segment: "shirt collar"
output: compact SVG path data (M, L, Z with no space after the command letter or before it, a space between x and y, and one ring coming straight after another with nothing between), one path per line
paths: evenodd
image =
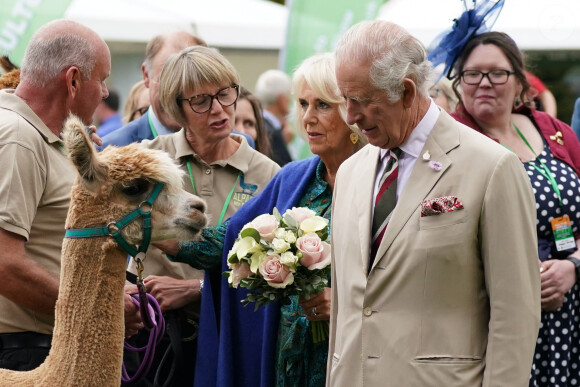
M245 174L249 169L249 164L252 159L252 152L254 151L249 145L247 141L243 136L235 134L230 134L231 138L240 143L239 147L233 155L227 159L215 161L212 165L224 166L229 165ZM175 159L177 160L183 157L187 157L191 156L201 163L205 163L196 153L191 147L185 136L185 129L181 129L179 132L175 133L174 138L175 150L176 148Z
M172 131L164 126L156 116L152 106L150 106L147 112L151 118L151 122L152 122L158 135L164 135L174 133L174 131Z
M1 107L15 112L31 124L44 138L50 144L62 141L58 136L53 133L28 105L24 100L15 95L15 89L5 89L0 91L0 103Z
M428 137L440 115L440 109L431 98L430 101L430 105L426 113L417 125L412 131L408 139L399 148L403 151L403 155L409 154L415 158L418 158L420 153L424 146ZM381 149L381 160L385 156L389 149Z

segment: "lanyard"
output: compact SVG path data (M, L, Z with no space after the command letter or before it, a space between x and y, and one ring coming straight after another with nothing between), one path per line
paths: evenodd
M65 156L67 155L66 151L64 147L61 143L57 142L56 145L59 149Z
M533 149L525 137L513 122L512 123L518 134L524 142L536 157L536 158L541 165L543 170L538 167L535 163L535 160L529 161L530 165L535 168L538 172L548 180L557 196L560 206L564 205L563 204L561 198L561 193L557 183L554 177L547 166L545 164L538 156Z
M217 226L220 226L222 223L228 208L230 202L241 175L239 171L236 180L223 205L220 216L218 220ZM198 195L197 194L191 163L189 160L186 160L186 164L188 171L194 195ZM147 113L148 115L148 122L154 138L158 138L158 133L151 118L151 114Z
M239 171L236 180L225 201L219 218L217 223L217 227L221 225L225 216L226 212L239 180L242 173ZM193 176L192 167L190 161L186 159L186 163L188 171L194 194L197 195L195 185L195 181Z
M158 137L158 133L153 122L152 118L152 114L150 114L150 112L145 113L148 115L148 121L151 131L153 135L153 138L157 138Z

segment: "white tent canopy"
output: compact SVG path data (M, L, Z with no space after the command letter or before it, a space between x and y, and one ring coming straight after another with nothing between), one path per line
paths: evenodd
M178 29L183 29L198 34L208 42L210 46L249 49L280 49L284 43L288 10L284 6L263 0L213 0L209 1L191 0L74 0L64 16L79 22L93 29L109 42L145 43L158 34Z
M505 4L492 30L508 33L517 43L522 50L580 50L580 0L505 0ZM428 46L438 34L451 28L454 19L460 16L464 9L462 0L387 0L386 4L381 9L378 18L394 22L402 26ZM465 0L468 4L473 0Z

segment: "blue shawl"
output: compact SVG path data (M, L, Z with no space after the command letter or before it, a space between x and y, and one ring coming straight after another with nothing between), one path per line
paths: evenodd
M280 305L274 302L254 313L254 305L243 306L240 301L246 297L247 291L242 288L235 289L229 288L228 282L221 274L227 270L227 255L243 226L259 215L272 212L274 206L282 213L296 205L303 196L308 185L314 177L320 159L316 156L306 160L289 163L279 171L261 193L244 204L230 219L225 238L221 270L206 271L202 300L194 387L229 387L238 386L267 387L275 385L275 369L277 336L280 317Z

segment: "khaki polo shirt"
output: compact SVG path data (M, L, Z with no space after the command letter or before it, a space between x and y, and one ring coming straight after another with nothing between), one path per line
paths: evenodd
M65 223L70 200L70 193L76 171L65 155L61 141L36 115L24 101L14 95L12 90L2 90L0 97L0 228L22 236L26 239L25 252L28 257L56 276L60 273L61 250L65 229ZM0 296L0 333L27 331L51 334L54 326L54 315L41 314L20 306ZM31 283L32 288L37 284Z
M184 128L176 133L160 136L153 140L145 140L140 144L148 148L164 150L176 161L185 172L183 183L184 189L193 194L192 184L186 161L190 162L197 195L206 200L209 219L209 225L213 226L217 224L220 214L229 194L233 189L233 194L226 211L224 221L232 215L248 200L259 193L265 187L280 168L277 164L267 157L251 148L243 136L233 134L230 136L240 143L238 150L228 159L215 161L211 164L205 163L192 149L186 139ZM144 277L151 275L167 276L180 279L203 278L203 270L197 270L186 264L171 261L158 249L152 246L148 250L143 273ZM128 267L130 271L136 273L133 260Z

